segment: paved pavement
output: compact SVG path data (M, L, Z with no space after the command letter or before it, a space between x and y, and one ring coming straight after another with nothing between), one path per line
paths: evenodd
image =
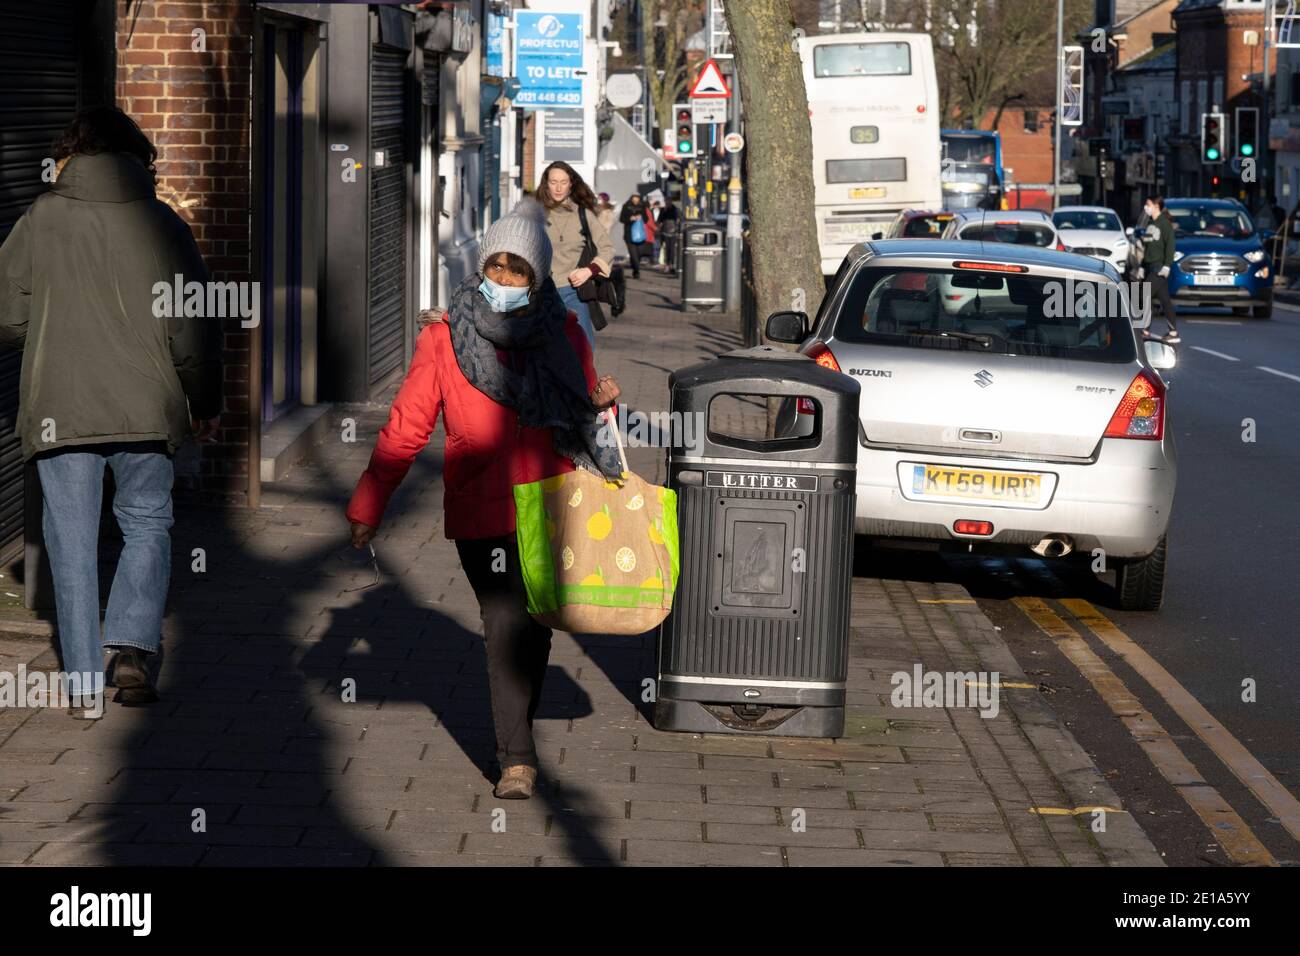
M81 722L55 710L0 708L0 862L11 864L282 865L1066 865L1160 865L1160 856L961 585L860 577L854 579L848 729L839 741L663 733L650 727L640 685L654 674L654 640L557 635L536 732L543 764L540 791L533 801L496 801L487 776L494 748L477 608L442 526L439 433L397 494L376 544L381 578L347 543L342 506L366 461L386 406L335 408L336 436L355 418L357 441L327 440L283 482L267 488L259 512L179 508L160 704L139 710L112 705L101 722ZM649 412L667 407L666 372L737 346L733 318L678 312L671 280L648 272L629 291L629 310L598 337L597 367L618 377L629 405ZM926 671L998 671L1002 682L1000 712L989 720L970 708L895 708L889 675L920 663ZM0 670L56 668L48 637L0 634ZM631 449L632 465L648 479L664 480L661 450ZM207 570L193 570L200 548Z

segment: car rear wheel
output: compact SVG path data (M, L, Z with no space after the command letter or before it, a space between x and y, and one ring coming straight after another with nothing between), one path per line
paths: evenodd
M1251 309L1251 314L1254 319L1271 319L1272 313L1272 303L1270 303L1260 306L1256 306Z
M1120 606L1123 610L1138 611L1155 611L1160 609L1163 597L1167 548L1167 536L1161 536L1154 552L1145 558L1123 562L1117 567L1116 588Z

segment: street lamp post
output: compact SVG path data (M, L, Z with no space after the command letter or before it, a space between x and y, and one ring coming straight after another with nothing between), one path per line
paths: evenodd
M1270 172L1266 158L1269 153L1269 140L1268 129L1271 124L1270 69L1271 62L1270 51L1275 17L1274 0L1265 0L1265 27L1263 40L1262 77L1263 102L1259 121L1256 125L1256 136L1258 140L1258 154L1256 158L1259 170L1260 198L1267 203L1270 194Z
M1058 0L1057 5L1056 73L1056 101L1054 131L1053 187L1052 203L1054 208L1060 205L1059 196L1061 157L1061 140L1063 89L1063 73L1064 61L1063 40L1064 0Z

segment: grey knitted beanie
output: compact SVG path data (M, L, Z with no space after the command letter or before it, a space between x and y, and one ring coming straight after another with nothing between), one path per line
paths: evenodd
M480 245L478 269L482 272L487 259L501 252L509 252L521 257L531 265L535 276L535 287L540 285L551 275L552 246L546 231L545 210L535 198L527 195L510 212L489 226Z

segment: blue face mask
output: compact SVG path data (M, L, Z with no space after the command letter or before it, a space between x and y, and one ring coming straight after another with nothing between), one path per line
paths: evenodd
M529 300L529 290L527 286L517 287L501 285L485 277L480 285L479 290L493 311L499 313L510 312L527 304Z

